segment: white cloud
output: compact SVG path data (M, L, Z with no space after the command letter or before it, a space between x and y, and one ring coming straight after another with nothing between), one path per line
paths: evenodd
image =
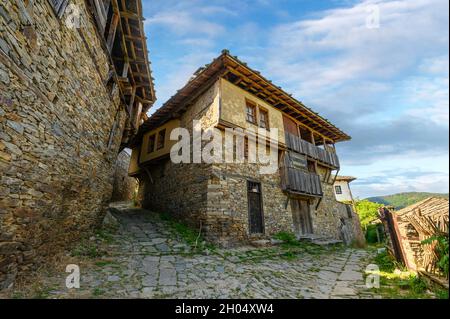
M158 26L163 26L180 36L191 34L193 33L206 35L211 37L215 37L224 31L224 27L219 24L208 21L204 19L197 19L191 12L187 11L178 12L180 11L176 11L174 12L163 12L159 13L152 17L146 19L145 24L151 26L160 25Z
M421 119L424 121L431 121L439 125L448 127L449 121L449 77L443 78L437 77L439 78L421 78L413 80L409 85L410 101L416 105L419 104L420 106L412 108L406 111L406 116L413 116Z
M448 44L448 31L442 28L448 18L448 3L444 1L430 0L405 0L401 1L366 1L349 8L328 10L318 19L302 20L277 27L270 37L272 39L269 50L267 68L277 78L289 83L291 88L303 95L314 95L316 90L329 86L339 86L350 80L389 79L417 63L417 59L434 51L437 44ZM375 3L380 9L380 29L370 29L366 27L367 9Z
M168 59L160 61L162 68L166 70L163 76L155 80L163 84L158 86L159 90L157 91L159 103L161 105L165 102L188 82L190 78L197 69L205 64L205 61L210 62L215 57L216 53L207 51L202 53L194 53L186 55L174 60ZM158 107L154 107L149 110L149 115L153 114L156 111Z

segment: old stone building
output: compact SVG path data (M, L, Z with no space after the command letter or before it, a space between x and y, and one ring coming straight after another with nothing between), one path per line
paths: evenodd
M144 207L160 212L166 212L184 220L201 231L204 236L225 246L233 245L239 242L270 237L279 231L293 231L300 237L342 240L348 243L361 238L358 217L349 206L336 201L333 188L334 172L340 166L334 143L349 140L350 137L239 60L225 51L207 66L198 70L189 82L147 120L132 143L133 149L129 173L140 180L140 199ZM223 137L227 128L255 130L261 128L270 135L265 137L263 146L276 144L277 152L275 156L279 161L275 171L261 173L265 164L249 160L250 141L262 135L259 131L253 136L244 137L244 162L216 161L211 163L196 160L195 144L200 140L203 147L208 145L208 141L198 136L199 127L203 132L220 131L219 135ZM184 128L192 143L188 159L176 164L170 156L179 154L171 148L180 142L177 128ZM238 153L236 147L231 145L234 160ZM216 153L227 148L224 142Z
M111 197L116 156L133 136L145 118L145 113L155 100L144 33L141 2L137 0L118 1L110 0L9 0L0 2L0 258L0 289L10 287L19 271L32 268L91 230L102 218L104 209Z
M355 180L356 180L356 177L348 176L343 176L339 175L335 178L334 187L334 192L337 200L341 202L348 203L353 203L354 201L353 195L350 187L350 183Z

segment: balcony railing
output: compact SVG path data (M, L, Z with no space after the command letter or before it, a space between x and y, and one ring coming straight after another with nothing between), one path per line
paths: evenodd
M322 187L319 175L300 170L295 168L287 167L281 167L280 169L282 188L285 191L303 195L316 196L323 197L323 192Z
M323 149L318 147L313 144L302 139L290 133L286 132L285 136L286 140L286 144L288 148L294 151L307 156L333 168L338 169L340 165L338 157L334 152Z

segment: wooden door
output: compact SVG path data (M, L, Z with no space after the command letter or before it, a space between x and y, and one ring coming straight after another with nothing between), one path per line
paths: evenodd
M249 228L250 234L264 234L264 220L262 207L261 188L261 184L259 183L248 181L247 185L248 189L248 204L249 224Z
M307 201L291 199L291 205L293 217L294 229L297 235L307 235L313 233L312 227L312 223L310 213L310 209L309 205Z

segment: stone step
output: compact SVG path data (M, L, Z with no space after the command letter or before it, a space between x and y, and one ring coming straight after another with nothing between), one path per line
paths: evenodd
M323 246L339 244L343 243L343 241L342 240L330 239L328 240L314 240L312 243Z
M304 235L298 235L297 238L300 241L307 241L312 243L315 244L323 246L343 243L343 241L341 240L337 240L335 239L314 234L308 234Z

